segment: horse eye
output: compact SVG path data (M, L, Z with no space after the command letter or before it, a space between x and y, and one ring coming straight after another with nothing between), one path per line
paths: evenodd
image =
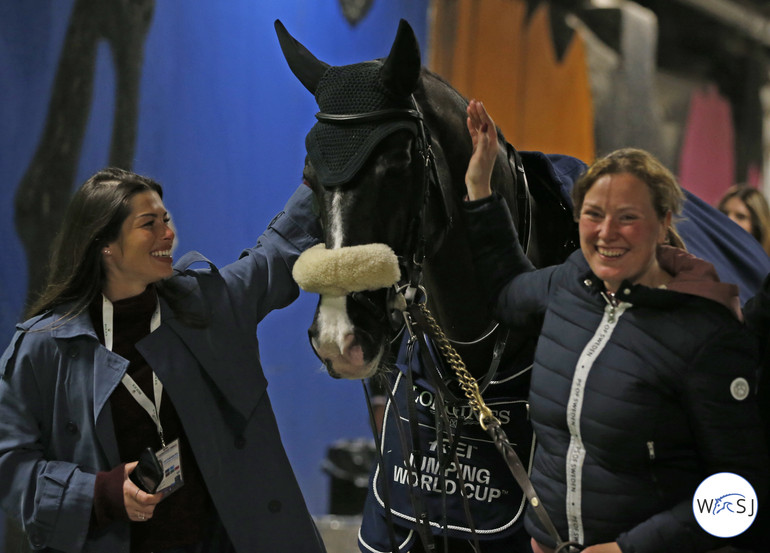
M402 174L410 168L411 162L411 153L407 150L399 150L382 155L380 166L386 175L389 174Z

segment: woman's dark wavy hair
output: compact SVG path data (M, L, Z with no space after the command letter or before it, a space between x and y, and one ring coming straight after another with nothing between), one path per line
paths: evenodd
M65 303L73 302L73 306L67 316L75 316L82 312L95 297L101 293L105 278L105 269L102 258L102 248L118 238L123 223L131 212L131 200L137 194L150 191L156 192L162 197L162 186L153 180L122 169L106 168L93 175L79 188L69 203L61 228L55 240L46 285L40 296L27 310L27 317L35 316Z
M666 244L686 250L684 242L675 228L675 223L682 210L685 196L675 177L660 161L647 151L635 148L624 148L612 152L594 162L578 180L573 188L572 192L575 220L579 219L584 199L588 191L601 176L625 173L633 175L646 184L650 190L653 206L659 219L663 220L668 212L672 212L672 222L667 231Z
M162 199L163 193L161 185L152 179L122 169L110 167L97 172L79 188L69 203L62 226L55 240L46 286L40 296L28 309L26 315L30 317L41 314L63 304L73 303L62 319L71 319L83 312L93 300L101 294L106 276L102 253L104 247L118 238L124 222L131 213L133 196L146 192L156 192ZM205 325L205 317L185 316L179 304L185 292L165 282L157 284L158 293L166 298L171 308L187 322L196 326Z

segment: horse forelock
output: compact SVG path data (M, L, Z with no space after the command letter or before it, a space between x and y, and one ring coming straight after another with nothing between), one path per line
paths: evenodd
M341 248L344 244L343 209L343 196L341 190L337 189L332 192L331 208L328 215L330 248Z

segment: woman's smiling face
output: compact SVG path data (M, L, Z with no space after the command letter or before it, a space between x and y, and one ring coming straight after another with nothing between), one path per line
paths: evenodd
M662 271L657 262L656 247L664 242L671 217L670 213L661 221L654 208L650 189L643 181L628 173L602 175L585 194L579 217L579 228L581 249L593 273L603 281L608 291L615 293L622 281L627 280L633 284L658 286Z
M141 294L149 284L171 276L173 271L171 252L175 234L170 225L169 216L159 195L153 191L137 193L131 200L132 211L123 223L118 238L107 246L104 258L106 272L105 295L113 301Z

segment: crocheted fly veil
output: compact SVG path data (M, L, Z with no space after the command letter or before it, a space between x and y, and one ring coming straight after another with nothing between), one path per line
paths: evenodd
M328 187L338 186L351 181L375 148L383 139L400 129L406 129L416 135L418 126L412 119L395 118L368 122L317 122L306 137L306 148L308 156L321 182ZM316 92L316 100L322 113L333 115L350 114L362 114L394 108L411 108L411 100L409 96L398 98L385 88L380 75L383 65L381 61L372 61L350 65L330 67L319 82Z
M397 108L414 108L411 96L419 75L419 51L413 33L406 22L402 22L388 58L342 66L331 66L319 60L289 34L280 22L276 21L275 26L282 50L292 71L307 89L314 94L321 113L328 115L357 115ZM416 121L404 116L396 116L391 118L379 118L373 121L318 121L306 136L306 151L320 182L328 188L349 183L361 168L374 149L385 138L403 128L416 135L418 131Z

